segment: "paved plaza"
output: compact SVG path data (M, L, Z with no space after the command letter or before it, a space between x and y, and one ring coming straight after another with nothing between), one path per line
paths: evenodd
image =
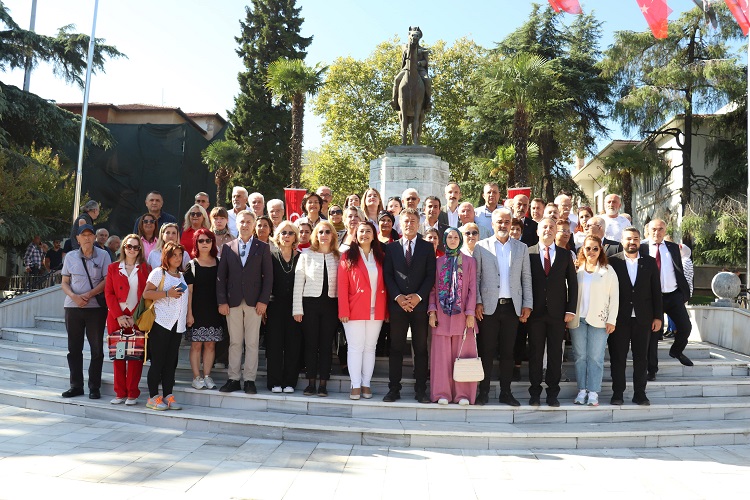
M494 499L517 493L524 499L606 494L606 498L678 498L683 499L746 498L750 473L750 445L740 445L672 448L582 450L454 450L376 447L254 439L237 436L174 430L61 415L0 405L0 499L60 498L97 499L153 498L342 499Z

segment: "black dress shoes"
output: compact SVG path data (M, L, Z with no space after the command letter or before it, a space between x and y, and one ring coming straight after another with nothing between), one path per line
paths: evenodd
M669 355L673 358L678 359L681 363L682 365L687 366L694 366L693 362L686 356L683 353L675 354L670 351Z
M62 395L63 398L70 398L83 395L85 391L81 388L75 388L71 387L71 388L63 392Z
M487 393L481 392L477 395L475 402L475 405L483 406L489 403L489 398Z
M89 395L89 399L95 400L101 398L101 394L99 389L90 389Z
M541 404L540 397L538 396L531 396L529 400L529 405L532 406L540 406Z
M632 402L638 405L643 406L650 406L650 402L648 398L647 398L645 394L635 394L632 400Z
M548 406L553 407L559 407L560 403L557 397L551 396L552 397L547 397L546 402Z
M428 395L424 392L419 392L415 394L415 398L418 402L423 404L427 404L432 402Z
M512 393L508 392L501 392L499 399L499 403L509 405L517 408L521 404L513 397Z
M647 377L647 381L655 381L656 379L656 373L648 372Z
M623 405L624 403L623 394L619 393L615 393L612 397L610 403L612 405Z
M389 390L389 392L384 396L383 401L386 402L394 402L400 399L401 398L400 393L400 391L396 390Z
M233 392L237 391L241 389L240 382L241 381L237 380L230 379L218 390L221 392Z
M257 394L257 389L254 381L246 381L245 380L243 389L246 394L254 395Z
M317 394L317 389L315 385L316 384L310 384L303 390L303 395L307 396L311 396Z

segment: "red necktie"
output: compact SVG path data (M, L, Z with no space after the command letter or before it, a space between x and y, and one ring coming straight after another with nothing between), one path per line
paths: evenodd
M406 244L407 246L405 254L405 258L407 266L410 267L411 265L412 257L411 244L408 240Z
M655 257L658 269L661 270L661 258L659 249L660 245L658 244L656 244L656 253Z
M545 247L544 256L544 269L545 275L549 275L549 274L551 267L551 262L549 252L549 247Z

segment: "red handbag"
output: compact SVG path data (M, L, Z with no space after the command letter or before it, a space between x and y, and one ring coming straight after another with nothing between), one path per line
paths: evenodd
M125 360L146 361L146 353L148 333L139 330L135 327L126 329L124 328L108 334L108 340L109 356L111 360L121 359Z

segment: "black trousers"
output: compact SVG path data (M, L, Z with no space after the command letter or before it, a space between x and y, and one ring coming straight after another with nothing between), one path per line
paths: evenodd
M675 324L677 330L672 347L670 349L670 354L675 355L682 354L687 344L692 328L689 316L686 309L685 303L686 299L680 291L676 290L674 292L662 295L664 312L671 317ZM663 323L660 331L652 334L649 342L648 355L648 372L655 374L658 370L658 341L661 340L665 325Z
M68 351L67 358L70 374L70 388L82 389L84 385L83 366L83 354L84 338L88 340L91 356L88 372L88 389L93 390L99 390L101 386L101 378L104 355L103 350L104 330L106 323L107 309L102 307L92 308L76 308L65 308L65 322L68 338Z
M389 306L391 328L390 333L389 376L389 389L400 391L403 368L403 358L406 345L407 332L411 327L412 341L412 347L414 355L415 389L416 394L427 392L428 357L427 340L429 323L427 313L423 310L406 312L396 304Z
M610 359L613 394L622 395L626 387L626 376L627 354L630 349L633 353L633 379L634 395L645 395L647 380L647 358L648 354L651 324L644 325L637 322L636 318L628 318L624 320L618 319L615 331L607 338Z
M553 318L548 313L543 316L527 320L527 324L529 339L529 376L531 385L528 392L532 396L540 396L542 391L543 359L546 344L547 356L546 377L544 381L547 385L547 397L557 397L560 391L560 387L562 356L562 345L565 329L564 318Z
M268 305L267 311L266 334L267 384L269 390L276 386L285 387L289 386L295 388L298 382L301 347L303 341L301 325L292 318L292 298L274 298Z
M307 379L313 379L327 380L330 378L332 359L332 345L338 322L338 304L336 298L325 297L303 298L303 312L302 329L305 347L305 360Z
M514 361L514 347L516 342L517 328L519 324L519 320L512 302L505 304L498 303L495 312L491 315L484 315L482 321L479 322L478 348L484 370L485 378L479 384L479 393L489 393L494 358L499 346L500 359L499 366L500 391L510 393Z
M527 326L523 323L519 323L518 325L514 350L515 365L521 366L523 361L528 358L528 355L526 347L527 341Z
M161 383L164 397L172 394L175 382L175 374L179 353L179 349L182 335L177 333L177 323L170 331L155 322L152 329L149 333L148 346L150 357L150 366L147 376L150 399L159 394L159 384Z

